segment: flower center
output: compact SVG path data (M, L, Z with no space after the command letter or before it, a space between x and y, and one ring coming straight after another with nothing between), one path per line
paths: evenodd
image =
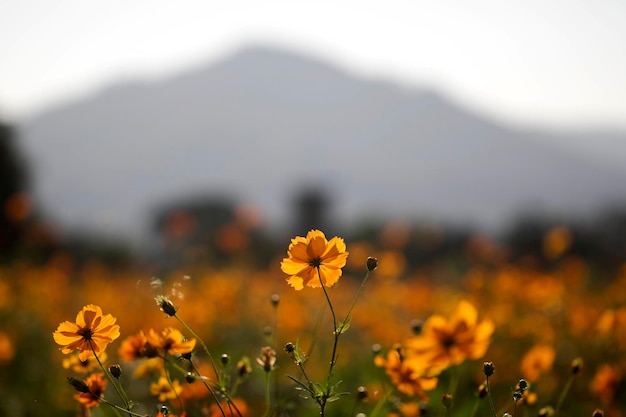
M312 267L319 268L322 262L321 258L315 258L308 264Z
M82 328L76 332L85 340L91 340L92 338L93 333L92 333L91 329L87 328Z

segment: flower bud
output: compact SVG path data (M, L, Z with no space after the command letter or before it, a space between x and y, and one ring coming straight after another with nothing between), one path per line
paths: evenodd
M411 329L414 334L417 335L421 334L423 327L423 321L419 319L413 319L411 322Z
M284 350L288 353L293 353L295 350L295 345L291 342L287 342L284 348Z
M280 296L277 294L272 294L270 299L272 306L276 307L277 306L278 306L280 300Z
M377 268L378 262L377 258L373 257L368 257L366 264L368 271L372 271Z
M252 372L252 367L251 367L249 359L247 357L243 357L237 364L237 372L240 378L247 374Z
M442 402L446 409L450 409L453 405L453 397L451 394L445 393L442 397Z
M488 389L486 384L481 384L478 388L478 397L482 399L486 398L488 394Z
M67 379L70 384L74 387L76 391L83 393L89 393L90 391L89 387L88 386L83 380L73 377L68 377Z
M176 309L172 302L165 296L161 295L160 295L155 298L157 304L164 313L171 317L176 315Z
M119 379L122 373L122 372L121 368L119 364L114 364L109 367L109 371L114 378Z
M603 410L599 409L595 409L592 415L592 417L603 417L604 415L604 414Z
M357 389L357 399L360 401L365 401L368 397L368 392L367 388L363 386L359 386Z
M483 367L484 376L489 377L493 375L495 371L495 367L493 363L494 362L484 362Z
M529 383L524 379L520 379L518 383L519 390L523 392L529 388Z
M577 358L572 361L571 368L572 374L575 375L579 373L583 368L583 359L581 358Z
M222 353L220 360L222 364L223 365L225 366L229 364L230 360L230 358L228 354L224 353L223 355Z
M555 411L553 407L549 406L547 406L542 408L541 408L538 413L538 417L550 417L554 416Z
M185 378L186 382L190 384L196 381L197 378L196 375L191 372L187 372L187 373L185 376Z

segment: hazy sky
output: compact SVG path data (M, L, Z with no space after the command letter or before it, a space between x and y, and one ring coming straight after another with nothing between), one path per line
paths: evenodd
M626 4L621 0L415 0L359 1L233 0L225 1L107 0L0 0L0 119L19 121L53 104L99 88L118 79L164 77L218 58L249 43L266 43L314 54L361 76L393 78L401 82L437 87L456 100L515 123L531 122L549 126L611 125L626 128Z

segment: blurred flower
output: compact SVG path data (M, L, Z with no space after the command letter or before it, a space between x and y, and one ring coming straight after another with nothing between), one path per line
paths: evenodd
M54 339L56 343L62 346L60 349L65 355L74 352L77 348L80 352L79 357L80 360L85 361L94 352L98 354L104 351L109 343L118 338L120 334L119 330L119 326L115 324L116 320L111 314L103 315L101 308L95 305L91 304L86 306L77 314L75 323L67 321L61 323L53 334Z
M601 403L605 406L611 405L615 397L618 388L622 380L622 374L619 368L613 365L605 364L599 367L591 382L590 389L594 394L600 398Z
M273 370L276 362L276 351L270 347L266 346L261 349L261 356L256 359L257 363L263 367L264 372L269 372Z
M384 368L391 381L399 391L410 396L418 395L421 400L425 401L429 398L424 391L428 391L433 389L437 386L438 379L434 376L437 372L430 371L427 367L427 364L418 359L414 360L407 360L403 355L401 346L390 350L385 358L379 355L375 357L374 361L377 366Z
M75 394L74 398L87 408L96 407L99 405L106 389L107 381L103 373L95 373L90 375L84 380L84 384L89 388L89 392L80 392Z
M147 336L147 343L152 347L171 355L180 355L190 353L194 348L196 343L195 339L186 340L180 331L171 327L167 327L159 334L152 329L151 328Z
M407 403L403 403L399 404L398 408L402 416L403 417L418 417L421 415L421 411L422 411L419 404L415 402L411 402Z
M78 353L67 358L63 359L62 366L65 369L70 369L76 373L88 373L96 369L101 369L99 364L93 355L89 357L85 360L81 361ZM107 355L104 351L99 357L100 360L103 364L107 359Z
M0 331L0 363L8 362L12 360L15 354L15 350L12 341L6 333Z
M325 237L324 233L318 230L310 230L305 238L299 236L291 240L288 251L288 257L283 259L281 266L282 271L291 276L287 280L289 284L297 290L303 289L305 285L311 287L321 287L319 278L327 288L334 285L342 274L341 268L345 266L348 254L344 240L338 237L333 237L329 242Z
M543 242L543 252L546 258L551 259L556 259L567 251L571 246L573 239L572 233L565 227L559 226L551 229L544 235Z
M182 388L177 380L173 380L171 384L170 383L165 376L160 376L157 382L152 382L150 385L150 394L154 396L158 396L158 399L161 403L171 399L176 399L178 395L182 392Z
M164 370L164 363L162 358L157 357L153 357L145 360L140 363L135 369L133 373L133 378L138 378L151 377L155 375L159 375L163 374Z
M122 342L118 352L121 359L128 362L144 357L149 357L155 355L150 355L150 349L147 349L147 339L143 331L138 332L140 333L126 337Z
M523 357L520 365L520 369L522 377L531 382L537 381L542 373L548 371L552 368L556 354L555 349L549 345L536 345L529 350Z
M494 323L487 318L478 324L477 319L477 312L474 306L466 301L460 301L449 320L439 315L434 315L428 318L424 324L421 335L409 339L406 345L407 350L419 355L424 355L428 361L442 367L459 364L467 359L478 359L485 354L490 344L490 339L494 329Z

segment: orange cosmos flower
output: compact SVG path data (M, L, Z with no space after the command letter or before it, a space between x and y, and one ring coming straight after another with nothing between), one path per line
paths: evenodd
M161 350L170 355L181 355L189 353L194 349L196 343L195 339L186 340L180 331L171 327L167 327L159 334L152 329L151 329L146 337L148 345L154 349Z
M530 382L534 382L538 380L540 375L545 372L548 371L552 368L556 354L555 350L552 346L546 345L536 345L527 352L522 358L520 367L521 373L523 378Z
M479 323L477 321L477 312L474 306L466 301L460 301L449 320L439 315L434 315L428 318L423 326L422 335L409 339L406 345L407 350L419 355L424 355L425 359L438 366L445 367L462 363L465 359L478 359L485 354L489 346L491 336L494 330L494 323L490 320L486 319Z
M81 403L84 407L88 408L97 407L100 403L106 388L107 382L104 373L95 373L88 376L84 381L85 386L88 388L88 392L80 392L74 395L74 399Z
M403 354L402 348L397 347L390 350L386 359L378 355L374 360L376 365L384 368L391 381L399 391L410 396L418 395L422 401L427 401L428 397L424 391L432 390L436 387L438 380L434 375L438 372L427 369L427 364L416 358L410 359L406 359Z
M147 345L147 339L143 331L139 331L137 334L126 337L121 344L118 352L121 359L129 362L144 357L155 356L157 350L151 349Z
M86 306L77 314L75 323L67 321L61 323L53 334L53 337L56 343L62 346L60 349L63 353L68 354L74 352L77 348L79 351L79 360L86 361L93 353L98 354L104 351L109 343L118 338L120 334L119 325L115 324L116 320L111 314L103 315L101 307L91 304Z
M326 287L331 287L336 283L342 274L341 268L345 266L348 254L344 240L338 237L333 237L329 242L325 237L324 233L318 230L310 230L305 238L299 236L291 240L288 251L288 257L283 259L281 266L282 271L291 276L286 281L297 290L303 289L305 285L311 287L321 287L320 279Z

